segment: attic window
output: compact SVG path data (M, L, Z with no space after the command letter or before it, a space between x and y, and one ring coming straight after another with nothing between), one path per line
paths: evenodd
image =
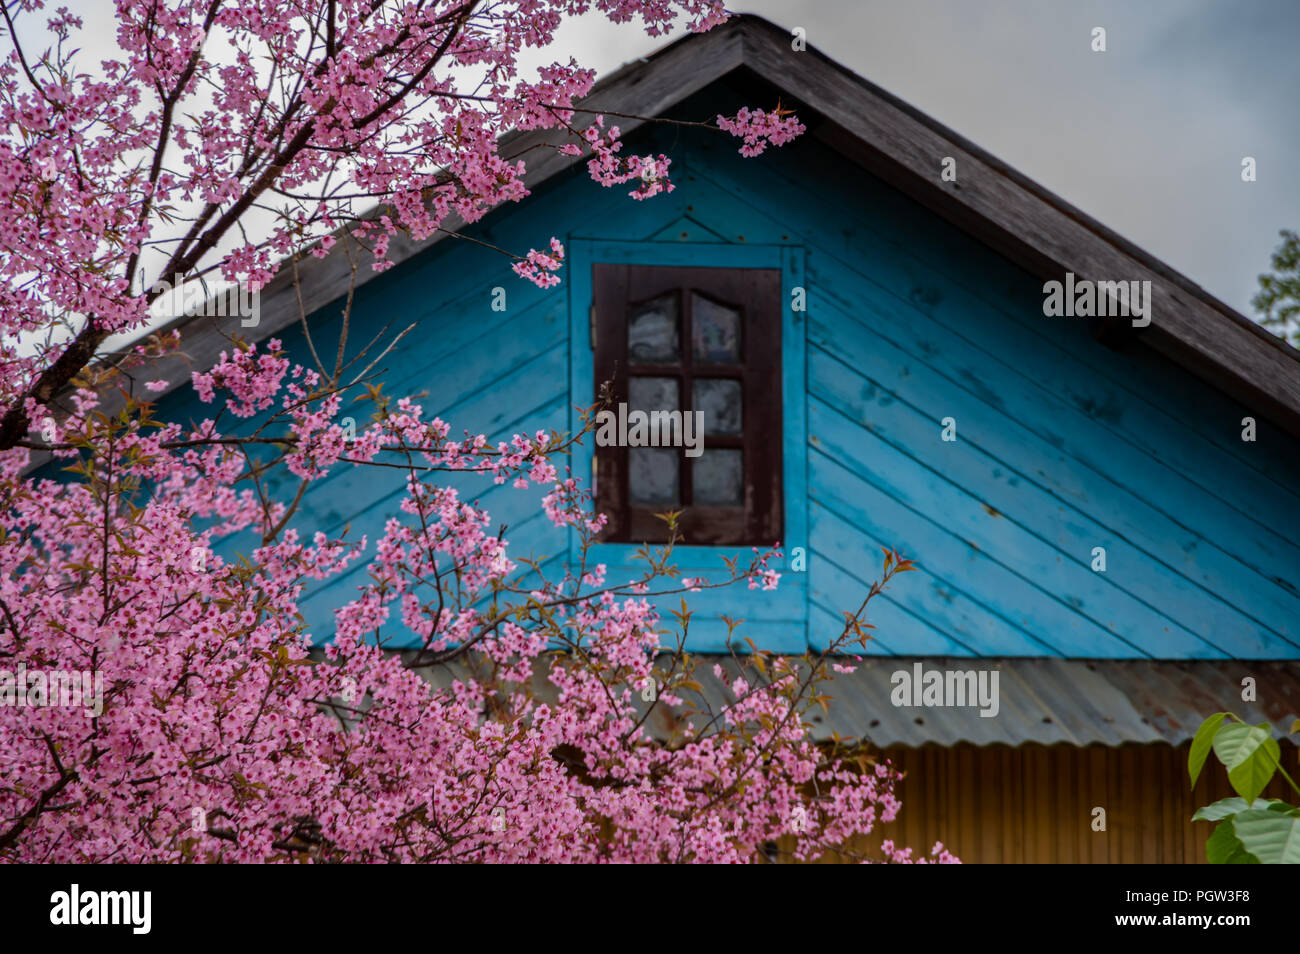
M684 544L771 545L782 538L781 277L779 270L633 266L598 264L593 266L594 391L598 395L603 382L612 382L614 404L607 422L618 426L598 434L595 448L597 509L610 518L602 539L609 542L662 542L667 539L666 523L654 515L679 509Z

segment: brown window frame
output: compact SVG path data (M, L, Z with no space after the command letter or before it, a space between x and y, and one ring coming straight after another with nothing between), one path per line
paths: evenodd
M682 413L692 412L693 382L697 377L738 379L742 387L742 423L740 436L704 434L703 449L730 447L743 450L743 504L739 506L693 506L692 460L679 448L679 505L632 506L628 490L628 447L594 446L596 508L609 519L600 540L613 543L665 542L668 538L667 524L655 515L670 509L682 510L679 526L682 543L704 545L770 546L783 538L782 318L781 301L782 282L780 269L651 266L595 263L592 267L593 292L594 394L598 399L603 382L612 382L613 403L628 402L628 378L635 375L676 378ZM679 365L634 364L629 361L627 337L630 308L675 291L678 296ZM693 294L740 310L740 364L696 364L692 346Z

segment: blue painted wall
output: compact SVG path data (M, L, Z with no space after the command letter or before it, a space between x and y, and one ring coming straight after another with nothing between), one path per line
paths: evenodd
M590 400L590 348L585 332L591 281L579 270L616 247L645 251L647 264L674 261L759 267L776 254L791 285L806 287L808 311L786 316L786 416L787 549L802 545L810 555L806 574L787 573L775 595L735 590L692 596L691 647L723 648L722 613L747 620L739 632L782 651L822 644L880 571L880 546L893 546L919 563L872 606L873 653L1138 658L1300 658L1300 548L1296 540L1300 444L1261 420L1257 443L1240 441L1241 419L1252 412L1138 343L1117 353L1094 341L1081 322L1043 317L1041 282L810 138L755 159L740 158L730 137L660 127L634 136L627 149L669 153L676 192L640 203L590 182L582 168L554 179L523 204L493 214L473 236L518 252L559 235L575 251L561 287L543 292L515 278L505 258L471 243L447 241L365 285L356 295L352 342L417 323L417 329L385 361L385 394L426 394L426 407L460 429L504 439L514 432L570 428L573 403ZM401 471L339 469L307 496L300 525L377 537L401 494ZM455 482L507 526L512 554L540 556L551 573L563 564L571 542L539 512L539 496L463 474ZM366 580L362 567L310 593L303 610L319 639L329 638L333 610ZM739 102L723 87L683 106L686 117L710 116ZM311 317L316 342L336 341L338 304ZM687 548L677 554L684 569L719 566L716 552ZM164 416L207 416L192 398L165 401ZM308 361L300 330L282 336L292 355ZM604 552L616 574L627 569L626 548ZM940 420L956 420L958 441L942 442ZM507 289L507 311L490 310L495 286ZM1106 572L1089 567L1096 546L1107 549ZM247 552L253 542L233 539L224 549ZM586 476L589 456L578 454L574 471Z

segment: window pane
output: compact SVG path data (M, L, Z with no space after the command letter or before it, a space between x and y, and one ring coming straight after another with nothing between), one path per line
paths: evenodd
M740 363L740 315L737 310L718 304L698 295L692 295L692 321L693 355L697 362L735 364Z
M672 449L635 447L628 450L628 474L630 502L634 505L666 505L679 503L678 451Z
M679 362L679 324L677 294L671 293L632 308L629 316L628 335L629 360L634 363L675 364Z
M675 378L659 377L642 377L632 376L628 380L629 392L628 405L629 411L638 410L647 412L660 411L671 411L679 408L678 383Z
M704 426L706 434L717 434L738 435L742 433L742 387L739 381L731 379L696 379L693 384L693 410L704 412Z
M736 449L714 448L705 450L703 454L693 462L692 478L694 503L702 505L742 505L744 501L743 492L743 451Z

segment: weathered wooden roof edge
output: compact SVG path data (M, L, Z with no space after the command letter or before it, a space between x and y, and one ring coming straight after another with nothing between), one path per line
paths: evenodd
M1058 279L1068 270L1080 280L1151 280L1153 323L1139 333L1158 350L1300 437L1300 352L1218 300L1184 276L952 130L813 49L792 51L790 33L759 17L742 14L708 33L683 37L646 58L630 63L599 82L582 105L589 117L602 110L652 118L742 66L790 94L840 129L818 135L876 174L1036 275ZM252 329L239 328L239 318L177 317L160 330L182 329L182 351L150 363L148 378L167 380L170 390L188 380L192 370L209 367L237 332L252 341L264 339L346 294L352 270L341 242L326 257L298 259L301 307L293 285L293 270L287 261L261 294L260 323ZM582 159L542 149L530 164L524 181L531 189ZM399 264L454 233L461 223L448 222L446 231L419 242L399 235L390 243L390 258ZM556 139L553 130L508 135L502 141L504 155L521 155ZM940 163L946 155L958 160L959 181L941 182ZM356 272L359 285L376 276L364 260ZM641 125L640 119L619 117L625 133ZM1121 340L1134 332L1124 328L1114 332Z
M1169 357L1300 437L1300 352L1228 306L1182 274L946 126L817 51L791 53L789 33L760 18L746 17L741 28L745 38L745 65L798 98L841 127L851 140L841 148L875 173L1040 278L1060 280L1067 270L1083 281L1151 280L1153 301L1151 326L1136 332ZM949 155L957 160L958 181L940 181L941 161ZM1120 343L1134 330L1111 323L1098 332Z

